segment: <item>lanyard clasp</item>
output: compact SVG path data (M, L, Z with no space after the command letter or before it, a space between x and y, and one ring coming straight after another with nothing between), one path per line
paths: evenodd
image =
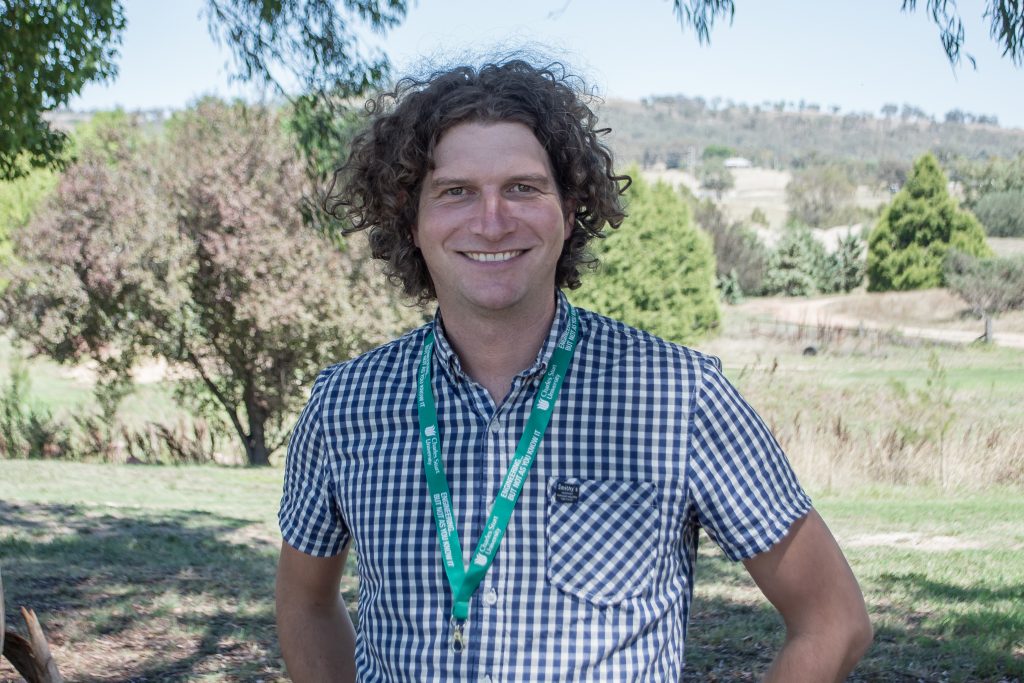
M450 618L450 625L452 630L450 646L453 653L460 654L465 650L467 643L465 631L466 620L459 620L454 617Z

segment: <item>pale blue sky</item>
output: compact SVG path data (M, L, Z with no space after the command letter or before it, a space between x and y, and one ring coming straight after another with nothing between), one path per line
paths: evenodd
M951 108L996 115L1002 125L1024 128L1024 69L1014 67L988 35L981 0L960 0L967 38L965 49L977 58L977 71L966 65L953 72L942 50L937 29L922 12L902 14L899 0L876 0L860 3L839 0L738 2L734 23L716 26L710 46L699 46L693 31L680 29L668 0L559 0L498 3L481 0L423 0L412 6L404 23L382 39L365 32L366 42L379 45L401 72L422 69L424 57L454 55L534 44L582 71L604 96L636 99L652 93L724 98L754 104L767 100L805 101L877 114L885 102L914 104L940 119ZM202 0L125 0L128 25L121 50L120 75L113 84L88 86L71 104L73 109L181 107L201 94L235 95L243 89L228 84L228 51L213 44L201 15Z

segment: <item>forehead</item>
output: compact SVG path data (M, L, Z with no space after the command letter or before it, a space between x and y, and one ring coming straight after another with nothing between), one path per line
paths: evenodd
M499 171L504 170L542 172L553 175L549 156L530 128L521 123L504 121L506 122L470 122L457 124L443 133L433 150L431 169L433 173L456 171Z

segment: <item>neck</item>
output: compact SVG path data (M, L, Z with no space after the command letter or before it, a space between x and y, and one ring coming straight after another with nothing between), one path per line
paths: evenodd
M444 323L446 337L459 358L463 369L473 380L485 387L497 405L509 391L514 377L533 364L551 329L556 309L555 300L553 295L547 306L542 309L510 314L506 312L497 313L491 316L458 317L451 319L445 315L444 305L440 305Z

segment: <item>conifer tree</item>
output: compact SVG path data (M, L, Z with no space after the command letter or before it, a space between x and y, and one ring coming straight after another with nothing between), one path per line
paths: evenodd
M836 250L830 257L833 261L836 278L836 289L845 292L849 292L859 286L863 282L865 271L864 239L851 231L839 240Z
M884 210L868 241L867 271L870 291L907 290L941 286L943 282L943 265L948 249L953 248L973 256L990 256L981 225L973 215L960 209L956 201L947 191L947 179L934 156L929 153L916 160L911 174L906 184Z
M581 306L615 318L674 342L689 343L704 336L718 325L720 318L715 287L715 261L709 237L694 226L689 208L683 198L669 186L661 183L651 186L634 174L634 181L627 193L628 217L622 226L594 245L594 252L600 262L599 269L583 278L583 287L571 296Z
M792 224L786 228L785 233L770 258L765 283L766 293L790 296L806 296L822 291L831 291L831 277L828 266L828 257L823 247L813 236L809 228L800 224Z

